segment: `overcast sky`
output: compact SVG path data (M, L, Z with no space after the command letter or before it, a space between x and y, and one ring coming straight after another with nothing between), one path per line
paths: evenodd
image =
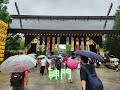
M15 6L15 2L17 2L20 12L21 15L56 15L73 16L106 16L111 2L113 3L113 7L111 11L110 15L114 15L118 6L120 5L120 0L9 0L9 4L7 5L8 7L8 11L9 11L11 15L13 15L17 14L17 12Z

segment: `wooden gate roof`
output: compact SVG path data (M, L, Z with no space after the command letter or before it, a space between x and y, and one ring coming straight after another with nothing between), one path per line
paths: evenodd
M110 17L102 16L39 16L25 15L21 15L20 17L17 15L12 15L13 19L11 24L9 26L11 27L8 29L8 33L19 33L36 34L43 34L47 35L52 34L62 34L66 35L71 34L77 35L78 34L87 34L91 35L96 34L101 34L99 35L107 34L118 35L120 31L114 30L114 16L108 16ZM22 22L22 29L20 26L20 18ZM107 23L105 28L104 29L105 22L107 19Z

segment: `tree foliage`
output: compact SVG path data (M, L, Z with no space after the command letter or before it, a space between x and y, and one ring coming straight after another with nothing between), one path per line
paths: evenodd
M109 37L111 36L106 36L106 39L104 43L104 48L108 51L109 51L110 54L114 55L120 59L120 37L119 36Z
M120 31L120 7L119 5L118 10L116 10L117 12L115 14L115 21L113 29L119 29Z
M67 54L71 54L72 53L71 50L71 45L66 45L65 53Z
M8 12L7 9L6 3L7 5L9 1L7 0L0 0L0 20L5 21L3 22L10 23L12 21L11 17Z
M118 36L110 37L112 36L106 36L106 40L104 42L104 48L108 51L110 52L108 53L114 55L120 59L120 37ZM120 7L119 5L118 10L116 10L115 17L115 21L113 29L118 30L120 30Z
M8 35L7 39L6 40L6 50L20 50L21 49L21 45L22 39L20 35L15 35L11 34L13 35ZM23 48L23 47L22 46L22 48Z

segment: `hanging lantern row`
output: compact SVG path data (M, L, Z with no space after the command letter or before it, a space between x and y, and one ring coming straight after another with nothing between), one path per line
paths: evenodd
M0 57L0 61L3 61L4 60L3 56L1 59Z
M35 35L48 36L102 36L106 34L38 34L30 33L26 33L26 35ZM105 35L114 36L120 36L117 34L107 34Z
M4 30L0 28L0 33L5 34L7 33L7 30Z
M7 31L8 25L2 21L0 19L0 28L5 31Z
M0 43L1 41L4 42L6 41L6 38L0 38Z
M4 54L0 54L0 58L3 58L4 56Z
M5 48L5 46L1 46L0 44L0 49L4 50Z
M3 54L4 54L4 50L0 50L0 55Z
M0 61L3 61L4 59L5 45L6 41L7 33L8 24L7 24L0 20Z
M112 36L120 36L119 34L115 35L117 34L107 34L105 35Z
M5 42L1 42L0 40L0 46L3 45L1 46L5 46Z
M0 32L0 37L2 38L6 38L7 35L5 34L1 34Z

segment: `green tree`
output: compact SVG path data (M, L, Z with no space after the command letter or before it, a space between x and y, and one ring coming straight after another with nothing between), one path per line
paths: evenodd
M15 35L11 34L13 35L8 35L7 39L6 40L6 50L20 50L21 48L21 44L20 44L22 39L20 35Z
M115 21L113 29L119 29L120 31L120 7L119 5L118 10L116 10L115 17Z
M119 36L109 37L111 36L106 36L106 40L104 42L104 48L108 51L109 51L110 54L114 55L120 59L120 37Z
M118 36L110 37L112 36L106 36L106 39L103 44L104 44L104 49L105 47L106 51L109 51L109 53L114 55L120 59L120 37ZM118 30L120 30L120 7L119 5L118 10L116 10L115 17L115 21L113 29Z
M0 0L0 20L5 21L3 22L10 23L12 21L11 17L8 12L7 9L6 3L7 4L10 2L7 0Z
M67 54L71 54L72 53L71 50L71 45L66 45L65 53Z

